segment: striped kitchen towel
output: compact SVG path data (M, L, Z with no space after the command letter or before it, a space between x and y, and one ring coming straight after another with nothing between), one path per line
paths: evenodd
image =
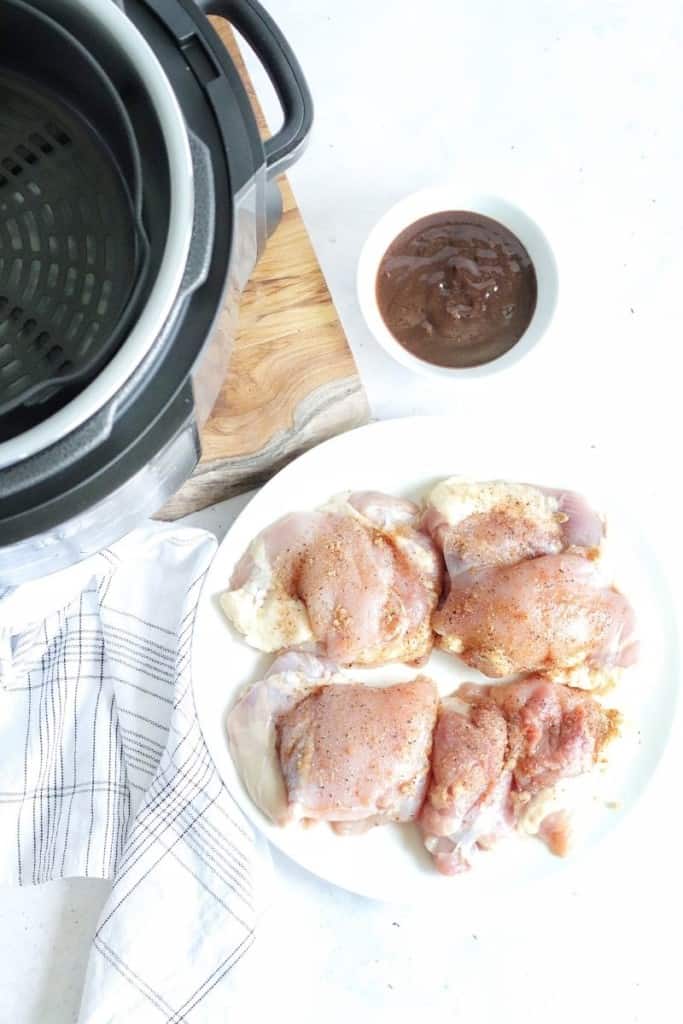
M253 942L255 918L253 893L254 841L251 830L215 771L196 718L190 672L193 622L202 581L215 550L215 538L200 530L150 524L81 564L40 581L0 593L0 880L25 886L72 875L113 879L113 888L98 925L88 966L79 1020L88 1024L219 1021L230 1011L233 970ZM224 666L216 666L216 686Z

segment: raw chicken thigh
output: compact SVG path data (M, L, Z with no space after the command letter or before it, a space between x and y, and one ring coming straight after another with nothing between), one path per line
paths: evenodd
M590 689L608 684L615 668L631 666L637 657L634 613L626 598L607 582L598 564L576 554L567 552L525 560L509 567L475 569L460 573L454 579L444 606L434 615L433 625L442 647L458 655L468 664L490 677L501 677L524 671L540 671L556 682L565 682Z
M432 647L431 614L436 605L441 589L441 560L431 540L417 529L420 514L414 504L371 491L341 495L317 510L291 514L279 520L256 537L234 571L229 590L220 597L225 615L252 646L267 652L296 647L315 651L341 664L377 665L394 660L418 662L427 657Z
M538 835L555 854L564 855L569 844L571 787L565 783L589 772L618 731L619 714L605 707L583 691L549 683L540 676L532 676L520 682L495 686L466 685L440 705L432 754L432 777L420 821L426 847L433 855L436 867L444 874L454 874L467 869L477 848L487 848L513 826Z
M310 655L293 652L278 658L264 680L253 685L243 696L228 716L228 731L232 753L252 799L275 822L282 825L295 820L327 820L338 831L360 831L379 822L415 820L426 792L438 696L434 682L421 676L409 683L372 687L345 680L330 665Z
M582 497L574 492L499 481L474 482L453 476L439 483L429 494L422 524L443 552L450 577L470 568L510 565L539 555L556 554L568 549L580 549L591 556L598 552L604 535L604 522Z
M432 756L432 774L426 800L420 818L425 845L432 855L437 869L444 874L454 874L469 868L473 848L490 846L508 826L509 817L508 806L510 775L506 762L507 744L507 725L503 714L493 701L483 699L469 703L455 694L441 702L434 737Z
M230 748L245 787L254 803L277 824L285 824L290 816L286 789L279 762L277 729L279 718L315 689L333 680L340 679L336 665L305 653L289 652L276 659L264 679L247 688L229 713L227 719L227 730Z
M606 580L598 562L605 524L580 496L572 492L501 482L475 483L453 477L437 485L429 496L422 524L443 552L449 577L444 600L432 619L438 644L492 678L525 671L541 671L554 680L592 688L609 682L615 669L632 664L637 656L634 614L627 600Z

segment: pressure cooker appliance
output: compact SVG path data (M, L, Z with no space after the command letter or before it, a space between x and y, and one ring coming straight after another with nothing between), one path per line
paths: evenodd
M279 29L255 0L3 0L0 9L0 585L12 585L68 565L114 541L159 507L193 471L200 454L199 429L211 409L226 371L239 295L282 210L274 179L299 156L310 129L313 105L297 62ZM285 116L281 131L262 144L242 81L206 14L222 15L240 31L261 59L278 94Z

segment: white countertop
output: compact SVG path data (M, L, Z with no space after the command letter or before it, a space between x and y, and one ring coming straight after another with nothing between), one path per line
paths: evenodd
M453 444L466 444L468 430L503 430L511 417L528 428L530 445L539 431L633 453L634 478L653 502L672 509L677 490L673 444L682 436L676 353L681 343L683 114L683 9L674 1L569 0L555 4L444 0L316 3L312 0L269 0L270 9L296 49L315 95L317 119L311 147L290 178L361 370L375 417L448 411L461 417L462 434ZM678 925L683 907L678 850L671 833L683 763L674 744L667 764L620 836L617 858L610 849L573 865L558 883L511 895L505 907L486 907L475 920L383 906L334 890L275 854L275 897L251 959L258 977L253 1000L299 1009L299 1019L407 1019L423 1009L438 1019L481 1024L497 1019L574 1024L577 1019L666 1024L680 1018ZM457 385L432 384L397 366L375 344L361 320L355 297L355 266L364 237L388 205L412 190L445 182L505 196L525 208L539 223L554 248L559 267L560 299L552 330L535 351L507 373ZM108 884L76 879L26 890L0 889L0 1023L63 1024L74 1021L88 946ZM193 519L222 535L242 498Z

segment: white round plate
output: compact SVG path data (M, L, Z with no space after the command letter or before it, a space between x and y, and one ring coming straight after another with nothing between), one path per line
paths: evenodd
M619 498L612 462L609 473L593 448L561 453L554 437L515 438L513 428L483 430L445 417L421 417L379 422L337 437L302 455L268 482L244 509L221 544L204 583L195 624L192 658L195 699L201 728L220 775L245 813L272 843L309 871L345 889L375 898L410 904L452 893L456 901L493 897L492 889L515 887L569 868L573 858L553 858L535 838L512 839L480 857L472 872L448 879L436 873L413 826L380 826L361 836L337 836L327 826L275 828L252 803L242 785L228 748L225 726L226 714L244 686L261 678L273 658L250 649L225 620L217 596L228 586L232 569L255 534L285 513L318 505L342 490L374 489L419 500L439 477L458 474L477 479L509 479L577 489L608 515L610 552L617 568L616 581L636 607L642 640L640 666L626 673L612 700L624 711L629 727L610 771L609 807L601 794L573 857L590 848L615 829L650 781L666 743L674 715L679 674L675 616L666 582L647 536L627 517L631 502ZM437 680L442 695L452 692L462 681L484 678L441 652L434 652L425 670ZM402 681L416 675L408 666L395 665L353 674L362 681Z

